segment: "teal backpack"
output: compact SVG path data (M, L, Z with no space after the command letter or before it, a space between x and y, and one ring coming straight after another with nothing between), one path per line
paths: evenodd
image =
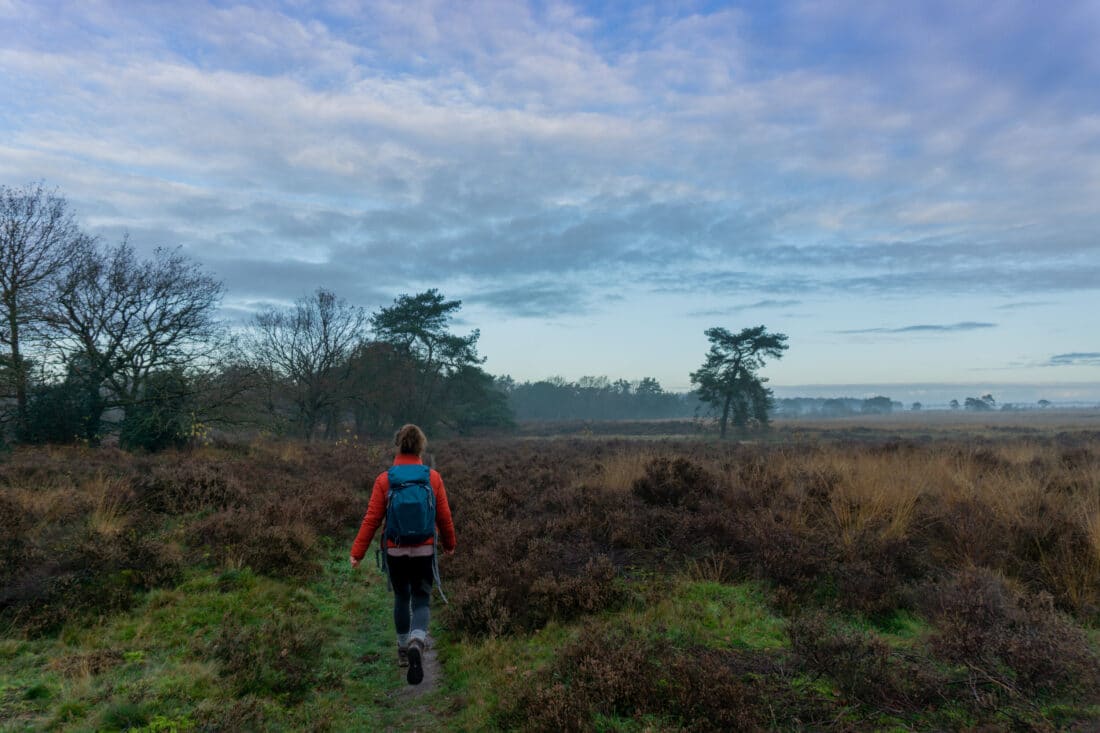
M430 482L430 468L422 464L405 464L392 466L388 471L389 489L387 504L385 537L400 546L419 545L434 537L436 508L434 492Z

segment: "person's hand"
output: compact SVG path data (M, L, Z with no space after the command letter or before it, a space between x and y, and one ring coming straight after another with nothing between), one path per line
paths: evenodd
M351 556L350 559L351 568L356 569L359 567L361 560L355 558L355 557Z
M444 549L444 554L448 556L453 556L455 552L455 548L450 548L452 549Z

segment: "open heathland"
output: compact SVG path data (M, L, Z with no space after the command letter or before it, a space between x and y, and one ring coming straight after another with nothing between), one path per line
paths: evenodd
M582 436L437 441L429 449L447 484L459 539L458 552L439 563L449 604L436 604L432 632L441 675L426 694L410 698L396 665L387 591L371 554L355 573L345 559L375 476L391 459L384 443L311 445L260 441L142 457L107 448L18 448L0 463L0 725L5 730L415 730L797 730L1092 729L1100 723L1100 435L1087 429L905 432L904 426L867 430L784 426L752 444L698 437L621 439L582 429Z

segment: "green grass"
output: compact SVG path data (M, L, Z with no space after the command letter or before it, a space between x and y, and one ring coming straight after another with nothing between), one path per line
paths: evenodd
M414 699L400 693L407 687L396 663L390 597L383 577L370 564L353 573L348 567L344 547L329 547L319 575L307 583L271 579L241 568L192 569L177 588L150 592L129 612L111 616L89 626L72 624L51 639L0 638L0 731L49 730L61 731L138 730L151 733L197 730L204 722L236 715L237 727L288 731L327 727L332 730L491 730L507 696L538 676L587 624L596 623L669 642L678 648L780 651L789 645L784 619L770 608L766 588L756 583L727 584L683 578L641 577L626 586L627 600L619 608L570 624L552 623L535 633L488 639L465 639L438 627L432 630L444 675L439 688ZM322 637L313 685L300 702L285 694L254 692L238 697L212 649L224 628L261 629L273 619L288 620ZM838 617L837 623L877 635L895 648L917 648L930 629L924 620L906 611L878 618ZM625 732L668 728L672 721L608 717L592 721L596 730ZM826 677L795 677L790 684L826 699L837 699L834 684ZM1053 704L1045 713L1047 720L1073 722L1088 711ZM879 717L882 730L921 723ZM954 713L946 706L927 727L944 724ZM869 721L852 707L852 723ZM960 709L956 723L970 720Z
M644 634L660 634L678 646L701 646L717 648L772 649L787 645L783 620L769 611L762 588L752 583L734 585L686 580L646 592L624 610L604 613L599 622L623 627ZM445 692L451 699L454 712L448 723L450 730L479 731L493 728L493 714L501 702L500 697L550 663L561 648L577 638L579 626L552 623L535 633L498 638L471 640L444 636L440 656L445 678ZM637 721L608 718L595 722L597 730L616 731L642 730Z
M261 711L266 730L303 730L325 723L336 730L438 727L432 709L438 705L426 695L411 706L396 694L407 684L396 665L390 599L383 577L370 566L353 573L348 567L344 547L329 551L320 578L304 584L266 578L245 569L193 570L176 589L151 591L135 609L88 626L69 625L54 638L34 640L0 639L0 730L103 730L184 731L196 728L203 719L216 719L235 704L237 712ZM209 650L212 642L228 622L248 629L277 618L287 618L322 631L324 640L316 672L317 686L300 704L276 697L236 702Z
M661 596L641 609L626 613L621 620L629 626L640 629L656 629L677 646L703 646L713 648L770 649L783 647L786 643L783 620L768 608L763 591L756 585L749 583L729 585L708 581L693 581L674 586L672 592Z

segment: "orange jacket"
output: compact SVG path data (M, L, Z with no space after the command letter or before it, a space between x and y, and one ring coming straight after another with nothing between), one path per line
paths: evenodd
M360 561L364 556L372 541L376 532L385 518L387 498L389 490L388 472L381 472L374 483L368 507L351 550L351 556ZM436 523L442 546L445 551L454 551L456 544L456 537L451 513L442 479L439 473L433 469L430 473L430 480L436 500ZM398 454L393 465L418 464L423 463L418 455ZM387 539L387 547L396 547L395 543ZM433 538L429 538L423 545L433 544Z

